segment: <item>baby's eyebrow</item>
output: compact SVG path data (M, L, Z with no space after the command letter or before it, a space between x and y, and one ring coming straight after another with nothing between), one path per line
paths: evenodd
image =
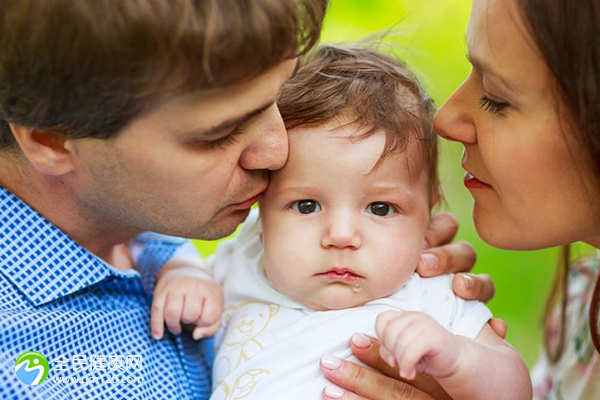
M375 185L369 188L369 196L387 195L392 194L400 197L401 201L410 204L416 202L416 197L414 193L408 188L397 185Z
M301 193L309 195L315 193L316 193L316 189L310 186L285 186L283 187L278 189L279 194L280 193Z

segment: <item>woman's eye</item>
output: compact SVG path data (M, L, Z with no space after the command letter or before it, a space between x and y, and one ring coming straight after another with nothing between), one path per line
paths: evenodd
M501 111L510 104L507 103L495 101L491 99L486 96L484 96L479 99L480 108L484 110L493 114L495 114Z
M292 203L291 208L295 211L301 214L311 214L320 211L321 207L318 202L309 199L307 200L302 200Z
M374 202L367 206L367 212L379 216L388 216L392 214L396 211L394 207L386 203L382 202Z

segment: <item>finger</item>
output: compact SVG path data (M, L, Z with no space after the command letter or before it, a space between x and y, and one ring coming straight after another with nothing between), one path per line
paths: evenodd
M206 299L203 306L202 314L200 319L196 321L196 325L201 326L210 326L220 322L223 310L222 303L214 301L210 299Z
M151 329L152 335L154 339L159 340L163 337L164 331L164 307L166 299L166 295L159 294L154 297L151 309Z
M421 331L415 331L413 335L410 339L410 345L404 347L403 350L402 359L398 358L399 371L402 378L409 380L413 380L416 376L418 363L422 360L424 355L431 349L431 340Z
M181 318L183 303L183 299L181 295L169 294L167 298L164 314L166 324L169 331L173 334L177 335L181 333Z
M403 323L404 325L401 329L400 334L392 334L387 339L395 342L393 346L393 354L399 368L399 373L402 378L410 380L414 379L416 375L416 365L420 359L423 350L421 346L416 345L423 336L428 336L427 332L423 332L422 324L419 324L412 322L407 323Z
M194 340L199 340L199 339L208 337L213 336L216 334L220 326L220 321L210 326L196 326L193 331L192 335Z
M465 241L460 241L437 247L428 249L423 252L421 259L417 268L417 272L423 277L434 276L450 273L467 272L472 269L476 261L476 253L472 245Z
M407 333L411 326L418 317L418 313L409 312L399 313L399 315L392 319L385 325L384 329L377 329L377 334L383 346L385 347L393 353L396 352L398 344L406 337ZM384 318L387 316L382 314Z
M380 346L380 348L379 352L380 356L389 366L393 368L396 367L396 359L390 350L383 346Z
M387 326L390 322L396 318L399 318L402 314L402 312L392 311L387 311L379 314L376 319L375 326L375 331L377 335L381 337L385 331Z
M376 338L371 338L359 333L352 335L351 344L351 348L355 356L361 361L367 365L381 372L389 377L396 379L399 377L399 373L398 368L391 368L379 355L380 342ZM436 399L443 400L451 400L450 396L444 391L437 381L430 376L425 374L417 374L417 376L410 384L416 388L432 396Z
M356 333L352 336L350 345L353 352L360 360L366 364L390 377L395 378L399 376L397 366L392 367L381 358L380 354L382 346L378 340L359 333Z
M330 384L325 387L322 394L322 398L325 400L341 399L346 400L368 400L363 397L357 395L351 392L346 391L338 386Z
M372 400L436 400L426 393L421 391L402 381L390 378L380 373L341 359L331 356L324 356L321 361L321 370L326 378L330 380L338 386L344 389L344 396L349 396L348 392L351 392L360 397L354 397L359 399L362 397ZM337 397L342 398L346 399L346 397Z
M489 324L493 331L500 337L504 339L506 338L507 330L507 325L505 321L501 319L497 318L494 318L489 321Z
M193 296L195 297L185 297L183 300L183 309L181 317L181 322L186 324L190 324L194 323L200 319L202 315L205 301L200 297Z
M483 302L487 302L494 297L495 291L494 283L488 275L482 274L458 274L453 277L452 286L454 292L457 296L466 300L478 300Z
M435 214L431 217L429 226L425 236L425 240L428 248L441 246L450 243L455 236L458 230L458 222L454 216L447 212L440 212Z

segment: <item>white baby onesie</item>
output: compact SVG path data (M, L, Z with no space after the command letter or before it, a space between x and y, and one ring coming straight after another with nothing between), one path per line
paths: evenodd
M221 244L215 255L208 260L207 266L224 288L226 310L223 317L223 325L216 338L217 353L213 373L213 393L210 399L302 400L320 400L322 391L327 382L318 368L322 355L329 354L357 362L349 347L350 338L355 331L375 337L374 326L377 315L385 311L417 311L427 313L451 332L474 339L492 316L490 311L480 302L463 300L455 296L451 288L451 276L421 278L416 274L393 296L372 301L362 306L343 310L313 311L293 301L275 290L268 281L262 269L262 246L260 242L258 222L258 210L253 210L235 238Z

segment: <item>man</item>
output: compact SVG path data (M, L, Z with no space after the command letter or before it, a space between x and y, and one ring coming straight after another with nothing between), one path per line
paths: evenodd
M153 279L161 265L183 251L178 241L150 237L128 245L140 232L151 231L188 238L215 239L232 233L268 184L268 170L283 167L287 157L287 136L275 102L279 89L294 71L297 56L317 42L327 0L269 0L242 2L235 0L150 0L144 1L98 0L30 1L16 0L0 2L0 230L0 391L4 398L36 398L115 397L163 399L209 398L210 392L210 342L199 346L187 336L171 336L159 342L150 339L149 308ZM23 384L13 369L19 355L30 350L41 353L49 361L50 375L40 386ZM133 257L128 247L140 249Z
M150 337L149 308L155 275L164 263L185 254L187 245L178 240L139 233L150 231L180 237L215 239L232 233L268 184L268 171L282 167L287 157L287 136L275 102L280 87L293 74L296 56L311 48L318 38L328 0L77 0L4 0L0 2L0 366L0 394L9 399L136 398L167 399L209 398L210 388L211 341L194 342L187 335L169 336L158 342ZM437 270L470 268L473 253L467 245L432 249L422 267L440 261ZM443 226L432 226L432 233L443 237L430 243L446 243L457 225L446 216L437 219ZM23 352L39 352L50 364L44 369L39 357L22 363Z

